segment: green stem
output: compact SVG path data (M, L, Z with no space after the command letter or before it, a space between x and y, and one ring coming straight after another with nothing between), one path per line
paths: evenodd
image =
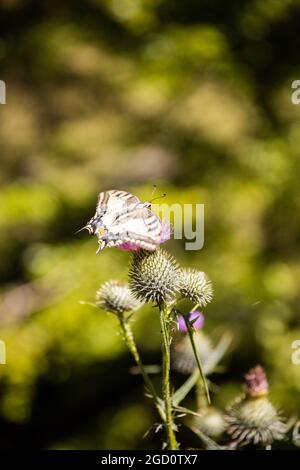
M184 318L187 328L191 343L195 358L199 371L202 380L206 398L209 406L211 403L208 386L200 359L195 345L194 338L194 329L191 325L188 319L184 316Z
M126 344L130 351L135 361L139 368L143 378L146 386L154 402L158 412L162 420L165 421L166 417L165 413L162 407L162 401L158 396L154 387L151 380L146 372L135 343L133 333L130 324L128 320L123 314L119 316L120 323L123 333Z
M162 349L163 355L163 366L162 389L165 406L166 422L165 420L168 444L168 448L171 450L178 450L178 445L176 439L174 430L174 426L172 414L172 404L170 388L170 341L169 330L167 325L168 313L169 313L166 305L160 306L160 318L163 341Z

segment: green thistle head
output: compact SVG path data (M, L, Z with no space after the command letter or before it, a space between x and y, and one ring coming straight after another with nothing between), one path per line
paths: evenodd
M247 393L233 402L228 408L226 419L228 426L227 432L232 438L236 446L241 444L246 445L252 443L255 445L269 446L276 440L282 440L287 432L286 425L276 409L270 401L268 397L268 386L265 374L261 366L250 370L246 376L246 389Z
M182 269L180 275L180 291L183 297L187 298L196 304L200 307L204 307L212 300L213 294L213 290L211 281L207 277L206 273L192 269Z
M132 291L137 299L147 302L152 301L158 304L167 303L173 301L179 289L179 267L173 257L163 250L159 249L152 252L144 250L140 250L133 253L131 268L129 274L129 284Z
M96 303L98 306L111 313L114 313L118 315L127 312L136 310L141 307L142 303L135 298L131 292L129 287L127 283L115 280L112 280L105 283L100 287L96 293Z

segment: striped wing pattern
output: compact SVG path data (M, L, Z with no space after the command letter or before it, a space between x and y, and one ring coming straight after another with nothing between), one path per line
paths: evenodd
M109 190L111 191L100 192L98 196L97 204L96 209L96 214L101 216L107 211L112 209L116 212L127 206L130 206L141 202L139 198L125 191L117 190Z
M93 232L98 236L99 242L99 247L98 252L103 250L107 246L111 247L123 245L125 243L129 243L135 246L149 250L154 250L160 242L162 229L161 222L159 218L152 212L150 203L143 203L135 196L125 191L113 190L99 193L96 210L96 214L90 222L93 221Z

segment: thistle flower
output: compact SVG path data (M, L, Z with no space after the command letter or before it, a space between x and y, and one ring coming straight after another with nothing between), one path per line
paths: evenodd
M204 324L204 316L202 312L196 311L194 311L189 314L189 321L192 322L192 325L195 330L198 330L202 328ZM188 332L185 320L182 314L178 318L177 324L178 328L179 331L184 333Z
M140 246L137 245L131 242L125 242L123 243L117 247L123 251L136 251L140 249Z
M173 257L166 252L160 249L153 252L142 250L137 251L133 253L132 263L129 275L129 284L132 291L136 298L143 301L152 301L158 304L165 302L171 302L175 297L179 289L179 267Z
M181 373L189 375L195 371L198 368L190 340L189 335L185 335L172 344L171 357L172 368ZM194 335L194 339L199 358L200 358L204 371L207 374L212 371L211 362L214 350L210 338L201 331L197 331Z
M198 429L206 435L212 438L217 438L221 436L226 429L227 425L222 412L216 408L211 406L208 406L198 412L198 416L194 416L191 423L191 427Z
M182 269L180 277L180 291L182 295L201 307L205 306L211 301L213 294L213 290L211 281L207 277L206 273L192 269Z
M276 440L282 440L287 432L286 425L276 409L267 397L268 393L268 385L265 373L261 366L257 366L249 371L245 376L246 382L246 394L238 398L228 407L226 419L228 426L227 432L233 438L235 447L240 444L246 445L252 443L255 445L260 444L264 446L269 446Z
M245 384L246 392L252 397L267 395L269 391L269 387L266 375L264 370L259 364L257 366L249 370L247 374L245 374Z
M118 315L126 312L136 310L142 306L141 302L136 299L131 292L127 283L114 280L106 282L100 287L96 293L96 304L100 307L109 312L114 313Z
M161 236L160 240L158 244L159 245L165 242L170 239L171 231L171 229L170 224L164 223L166 222L161 221ZM133 242L126 242L118 246L118 248L124 251L137 251L141 249L141 247Z

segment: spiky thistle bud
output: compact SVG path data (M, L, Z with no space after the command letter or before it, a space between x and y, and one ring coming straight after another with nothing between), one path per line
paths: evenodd
M151 301L161 304L165 302L168 303L174 299L179 289L179 267L173 257L163 250L159 249L152 252L141 250L133 253L131 268L129 274L129 284L133 293L138 299L146 302Z
M199 411L197 416L193 416L191 424L191 427L198 429L206 435L212 438L217 438L221 436L226 429L227 425L222 412L216 408L211 406L209 406Z
M205 307L211 300L213 296L213 291L212 284L205 272L198 271L194 269L182 269L180 275L180 291L183 296L189 299L196 304L201 307Z
M184 335L172 344L171 357L171 364L173 369L183 374L187 374L188 375L194 372L198 368L195 358L189 335ZM213 356L213 347L210 338L201 331L197 331L194 335L194 340L198 355L201 361L205 374L212 372L211 363L211 359Z
M235 446L241 445L247 445L251 443L255 445L269 446L276 440L282 440L287 432L287 427L277 410L267 397L268 391L268 385L265 373L261 365L251 370L245 376L246 382L245 386L246 390L246 394L238 398L228 407L227 414L225 418L228 424L227 432L232 438Z
M136 310L142 306L141 302L136 299L133 295L127 283L115 280L111 280L106 282L100 287L96 293L96 304L100 307L109 312L114 313L118 315L127 312Z

